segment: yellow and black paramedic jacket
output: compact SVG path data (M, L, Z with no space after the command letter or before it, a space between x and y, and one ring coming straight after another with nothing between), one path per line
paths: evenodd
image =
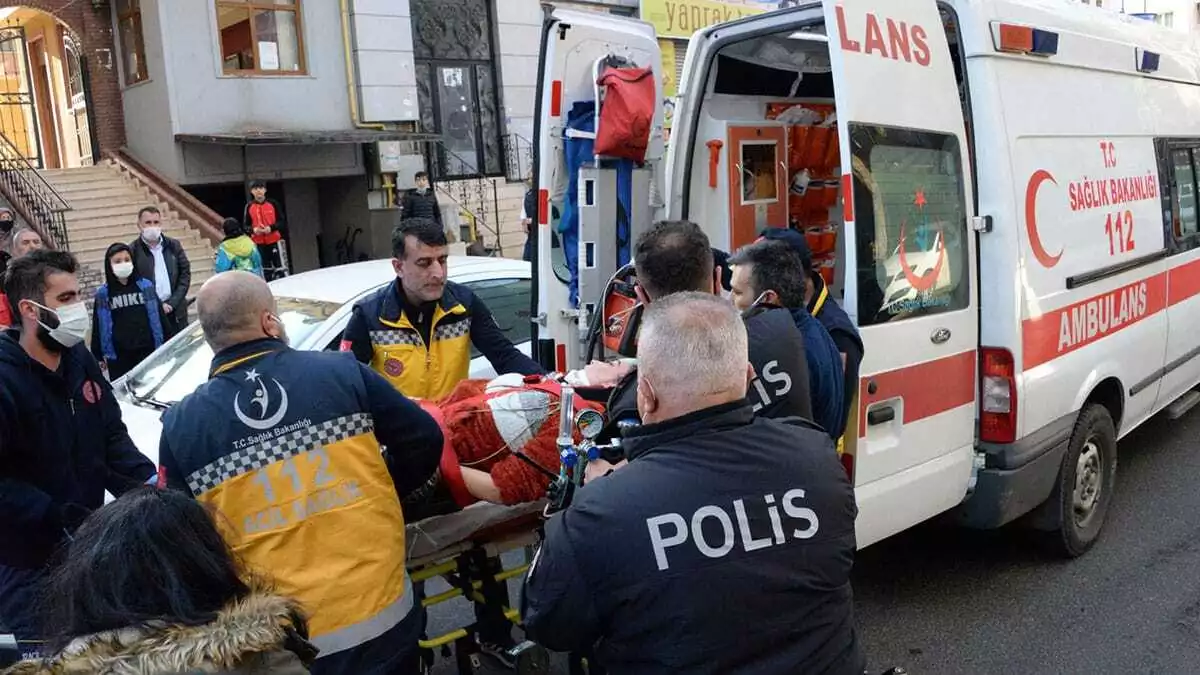
M217 522L226 540L251 571L269 574L280 594L300 601L311 617L310 634L325 672L384 673L408 649L416 649L416 636L409 646L397 636L413 624L414 597L406 573L405 523L399 500L427 483L436 474L444 439L436 421L369 369L344 354L294 351L275 340L263 339L228 348L215 356L208 381L165 413L159 457L170 487L182 489L219 512Z
M441 300L416 311L432 313L425 330L421 330L422 321L410 315L415 310L406 308L400 297L402 290L398 279L355 304L341 344L342 351L352 351L360 362L368 364L406 395L424 399L437 399L448 395L457 384L468 377L472 345L487 358L497 373L542 374L543 370L537 363L517 350L500 329L486 305L466 286L448 281Z

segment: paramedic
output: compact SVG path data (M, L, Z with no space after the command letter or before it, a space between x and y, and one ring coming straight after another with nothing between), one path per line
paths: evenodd
M844 373L844 408L848 418L859 384L859 374L864 352L864 345L857 328L844 309L832 296L823 278L812 269L812 254L804 235L797 231L785 228L766 228L760 235L765 239L782 241L790 246L798 256L806 277L805 292L805 302L809 313L819 321L829 333L841 354Z
M487 358L496 373L542 374L541 367L518 350L501 331L487 306L467 287L447 280L448 241L441 225L430 218L408 218L392 233L393 265L398 279L354 305L341 345L342 351L351 351L360 362L369 364L401 392L410 397L434 400L447 396L459 382L468 378L472 344ZM474 608L481 627L481 649L505 666L515 665L506 650L513 645L509 620L476 604ZM499 573L502 565L496 557L487 563Z
M843 396L844 381L841 358L836 345L824 327L809 314L804 304L805 275L798 258L785 243L774 241L761 241L744 247L729 259L732 266L731 298L740 311L748 311L755 306L781 307L788 310L804 338L815 421L835 439L840 438L844 430L846 418Z
M472 344L486 357L497 373L541 374L542 369L513 345L500 329L486 305L467 287L447 280L448 242L444 231L435 221L425 218L405 219L392 235L393 265L398 279L355 304L341 344L342 351L352 351L360 362L369 364L406 396L435 400L448 395L457 384L468 377Z
M644 425L624 435L629 464L579 491L570 507L546 521L544 540L527 574L521 608L529 638L553 650L583 652L595 647L596 658L608 671L623 673L718 673L862 675L866 663L857 641L849 576L855 555L855 494L828 436L804 420L768 420L754 414L745 396L747 378L754 376L746 358L747 336L742 319L728 302L709 293L679 293L650 304L640 334L637 403Z
M268 283L247 271L229 271L213 277L203 285L196 302L203 333L214 354L209 380L165 413L159 456L169 487L184 490L219 513L222 532L235 554L252 568L270 571L281 594L297 599L311 614L310 637L320 651L312 673L417 673L419 666L418 642L425 619L405 571L404 524L400 500L425 486L436 473L444 440L436 421L369 369L341 355L291 350Z
M154 466L134 445L122 420L120 407L98 364L83 343L89 324L88 312L79 290L77 261L69 252L37 251L11 261L7 271L8 298L17 327L0 335L0 628L24 640L36 639L43 629L58 628L39 625L32 595L56 548L66 541L90 512L102 506L106 490L118 496L154 478Z
M754 368L755 378L750 384L748 395L755 413L774 418L796 416L811 420L813 408L809 386L810 379L805 354L805 344L792 319L784 309L760 312L746 319L746 329L749 334L749 360ZM634 263L637 281L636 291L639 301L647 306L673 293L692 291L719 294L722 269L714 265L715 256L707 237L696 224L688 221L660 221L640 236L634 247ZM608 397L607 414L609 421L605 436L610 436L623 420L636 420L636 370L624 375Z

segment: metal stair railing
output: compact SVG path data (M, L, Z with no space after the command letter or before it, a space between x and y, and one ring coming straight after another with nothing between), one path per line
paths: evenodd
M494 180L475 169L473 164L464 159L439 140L425 143L426 162L434 189L446 196L472 219L475 233L490 255L499 255L501 248L500 236L498 191ZM473 173L453 174L444 171L444 166L454 166L460 169L472 169ZM489 197L496 223L487 217ZM489 246L484 232L494 237L494 246Z
M73 208L45 179L34 164L28 160L5 134L0 133L0 190L20 215L46 239L51 247L61 250L68 250L70 245L64 215Z
M532 156L533 150L531 141L516 133L509 133L503 137L504 150L506 163L506 178L508 182L524 182L528 180L532 165Z

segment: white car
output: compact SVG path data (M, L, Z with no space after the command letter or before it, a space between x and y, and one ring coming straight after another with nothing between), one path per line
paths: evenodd
M301 350L337 350L354 304L368 294L391 282L395 276L390 260L377 260L299 273L270 283L292 347ZM207 380L213 353L205 342L198 321L192 323L114 384L124 421L135 444L149 458L157 463L162 413ZM482 257L452 256L448 263L450 280L467 286L486 303L500 327L521 352L529 355L531 273L529 264L525 261ZM489 362L473 349L470 378L488 378L496 376Z

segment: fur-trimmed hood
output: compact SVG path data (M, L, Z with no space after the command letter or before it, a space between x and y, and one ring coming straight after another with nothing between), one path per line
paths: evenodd
M298 604L286 598L262 593L254 593L224 608L213 622L198 626L170 625L158 622L76 638L59 654L50 658L23 662L6 671L5 675L73 675L87 673L110 675L173 675L181 673L235 673L239 675L305 674L317 651L305 638L305 622Z

